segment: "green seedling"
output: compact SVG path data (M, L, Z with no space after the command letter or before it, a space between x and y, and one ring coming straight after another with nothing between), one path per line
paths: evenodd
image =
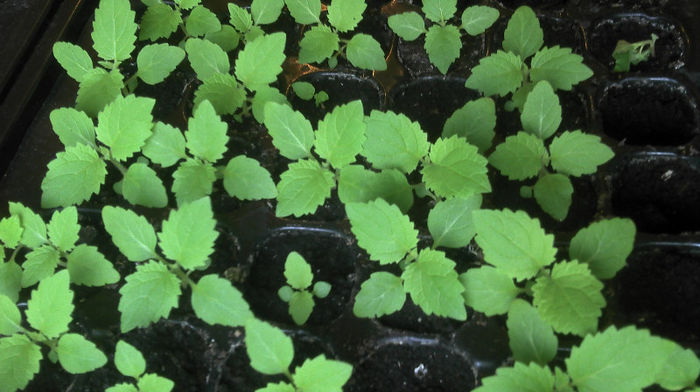
M647 60L655 55L655 43L658 38L658 35L652 33L650 40L644 40L632 43L624 40L619 40L612 54L612 56L615 60L614 72L629 72L631 65L636 65Z
M42 347L47 348L49 361L60 363L63 369L72 374L80 374L92 371L105 365L108 359L98 347L79 334L69 332L69 325L72 321L73 303L74 294L70 287L70 277L68 271L64 270L49 277L44 278L32 292L25 313L26 320L31 328L24 327L21 312L13 300L0 293L0 337L0 371L0 392L13 392L25 388L39 371L43 356Z
M292 90L300 99L308 101L313 99L315 103L316 107L323 107L323 103L329 100L328 94L324 91L316 92L315 87L311 83L307 82L294 82L292 85Z
M249 10L245 9L233 3L229 3L228 7L230 18L229 22L244 42L251 42L265 33L260 26L276 22L281 14L284 7L284 0L253 0Z
M470 6L464 10L457 25L450 23L457 11L457 0L424 0L422 10L424 16L414 11L393 15L388 18L388 23L391 29L405 41L414 41L425 33L425 42L424 47L432 64L434 64L442 74L446 74L449 68L460 55L462 47L462 35L465 33L471 36L476 36L485 32L499 17L499 11L495 8L484 6ZM431 26L426 29L424 17L432 22Z
M173 389L174 384L171 380L153 373L145 373L146 369L146 362L141 352L133 346L120 339L117 343L114 358L114 362L116 367L121 374L135 379L136 384L128 383L120 383L106 389L105 392L169 392Z
M313 275L311 267L299 253L295 252L290 252L286 260L284 274L288 284L278 289L278 297L289 304L289 313L294 321L298 325L302 325L307 321L311 314L315 305L314 296L320 299L325 298L331 290L331 286L328 282L322 281L315 282L311 291L308 290L311 286L313 282Z

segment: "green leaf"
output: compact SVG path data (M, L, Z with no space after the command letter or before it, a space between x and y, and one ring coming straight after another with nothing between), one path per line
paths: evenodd
M50 120L54 131L58 136L61 142L66 148L77 144L85 144L89 146L95 146L95 128L93 122L85 113L72 108L61 108L53 110L50 114Z
M363 282L360 289L355 298L353 309L354 316L366 318L378 317L399 311L404 305L406 297L402 279L388 272L375 272L370 275L369 279Z
M146 142L142 149L143 154L152 161L164 167L168 167L173 165L179 160L187 157L185 150L185 138L180 130L170 125L160 122L156 122L153 128L153 132L150 138Z
M276 102L274 103L289 105L289 103L285 95L280 92L277 88L271 87L263 87L256 91L252 101L252 110L255 120L262 124L263 124L265 119L264 112L265 105L269 102Z
M0 220L0 240L6 247L11 248L16 248L22 238L23 230L19 216L10 216Z
M189 38L185 44L186 53L191 66L201 81L205 81L213 75L219 73L224 74L228 74L230 67L228 56L224 50L213 42L206 40L195 38Z
M372 36L362 33L358 33L353 36L351 40L347 43L346 52L346 56L348 60L353 66L364 69L382 71L387 69L385 58L385 55L379 43Z
M211 194L213 189L213 184L216 179L216 170L212 165L193 159L188 159L180 164L177 169L173 174L174 179L172 189L175 194L178 205L200 199Z
M76 247L67 257L67 268L70 274L71 283L88 286L102 286L115 283L119 281L120 276L113 266L99 251L96 247L83 244Z
M250 360L250 365L258 372L269 375L279 374L287 372L294 355L292 340L279 329L263 321L258 320L254 318L249 318L245 324L245 340L246 350Z
M230 196L243 200L248 200L271 199L277 197L277 190L269 172L265 168L261 167L260 163L254 159L239 155L230 160L225 168L223 181L224 187Z
M99 350L95 344L87 340L83 336L69 332L68 334L62 335L58 342L56 350L60 364L66 371L72 374L80 374L89 372L101 367L107 363L107 357Z
M547 367L543 367L535 363L531 363L528 365L516 362L513 367L502 367L496 370L496 374L482 379L482 385L474 390L474 392L554 392L554 377L551 372Z
M95 11L95 18L93 24L93 31L91 35L94 42L93 48L102 59L109 60L120 61L128 59L133 50L136 39L135 33L137 29L135 21L135 14L131 9L129 0L101 0L98 7Z
M521 120L524 131L537 136L543 140L547 139L555 133L559 126L562 120L562 110L558 97L547 81L537 83L526 99L521 116Z
M538 273L541 268L550 264L554 261L556 250L553 245L554 237L545 233L537 219L530 218L524 211L502 210L478 210L473 212L473 219L476 229L476 242L482 248L485 260L510 277L521 280L533 277Z
M192 296L192 306L196 315L210 325L218 324L232 327L243 326L247 320L254 317L242 295L229 281L214 274L203 276L193 287Z
M59 63L66 71L68 75L78 82L82 82L85 77L93 68L93 63L89 55L85 50L78 46L68 42L56 42L53 46L53 55Z
M503 314L507 313L512 303L516 298L520 291L515 285L512 278L503 273L497 269L489 266L483 266L479 268L473 268L460 275L460 281L466 290L463 293L466 304L478 311L490 316Z
M546 174L538 179L534 187L534 198L543 210L556 219L560 221L564 220L568 213L572 200L572 195L574 191L573 185L567 176L560 174Z
M213 253L214 243L219 234L215 229L216 222L213 217L210 198L206 197L182 205L176 210L171 211L169 218L162 223L162 230L158 235L160 248L165 256L189 270L206 265L209 256Z
M475 234L475 230L472 218L472 212L481 206L482 199L480 195L474 195L467 198L453 198L438 202L430 211L427 222L430 233L433 239L433 246L437 247L460 248L468 245Z
M43 279L52 276L61 259L60 251L49 245L44 245L44 246L34 249L26 255L26 260L22 266L23 270L22 277L22 287L28 287L33 285Z
M354 30L362 19L362 15L367 7L365 0L347 0L343 1L334 1L329 5L327 6L328 18L329 23L336 29L341 32L346 32Z
M298 81L291 84L295 95L304 100L311 100L315 93L315 87L311 83L307 82Z
M446 74L451 64L459 57L462 46L461 35L457 27L450 25L443 26L437 25L433 25L428 30L425 37L425 42L424 46L427 53L432 64L434 64L442 74Z
M530 78L534 83L544 80L548 81L554 89L570 91L573 86L589 78L593 75L593 71L583 63L583 57L577 54L571 53L571 48L561 48L557 45L551 48L543 48L535 54L531 62Z
M123 84L122 75L115 71L109 73L100 68L96 68L85 75L84 79L80 82L76 100L76 109L84 112L92 117L96 117L103 109L108 104L121 95Z
M315 305L312 293L305 291L295 291L289 301L289 313L293 320L298 325L303 325L307 321L311 314Z
M317 25L312 27L304 33L303 37L299 44L300 48L298 59L299 63L321 63L339 50L339 35L326 25Z
M487 173L487 159L478 153L477 147L469 144L466 140L455 135L447 139L439 138L431 148L429 157L431 163L425 166L421 171L425 185L439 196L447 198L456 197L466 198L476 194L491 192L491 188Z
M199 5L193 8L186 20L185 27L187 31L188 35L197 37L199 36L203 36L208 33L219 31L221 29L221 25L216 15L204 6Z
M569 255L571 259L587 264L593 274L599 279L611 279L618 271L624 267L627 258L633 249L636 231L634 223L630 219L614 218L593 223L587 227L582 229L572 238L569 248Z
M168 203L168 199L165 188L161 180L157 176L156 172L145 164L141 163L134 163L128 169L122 181L122 193L125 199L133 204L147 207L158 208L166 207Z
M428 249L424 249L419 253L417 261L409 264L402 275L405 291L411 295L411 299L428 315L433 314L453 318L457 320L466 320L466 311L462 294L464 288L460 282L455 267L455 262L447 258L444 252Z
M415 40L422 34L426 32L425 23L422 16L416 12L412 11L399 14L392 15L388 17L388 24L392 31L404 40L411 41Z
M524 65L520 57L510 52L504 52L499 50L496 53L481 59L478 65L472 68L472 73L467 80L465 84L466 87L478 90L487 96L498 95L502 97L517 90L522 84L524 79L522 69Z
M247 33L253 25L253 21L250 13L245 9L239 6L234 3L228 3L228 9L230 17L230 22L233 27L239 32L243 34Z
M137 388L137 387L131 384L127 383L119 383L107 388L106 388L105 392L140 392Z
M542 320L536 309L531 306L528 302L517 298L510 306L508 314L507 324L509 340L509 345L516 361L524 363L534 362L544 366L554 358L557 352L558 340L551 327Z
M601 310L606 304L601 292L603 284L592 275L587 265L572 261L556 263L552 269L551 276L539 277L532 288L533 294L533 303L538 310L542 318L559 333L570 333L581 336L594 332L597 328L598 319L601 314Z
M152 133L153 119L151 112L155 103L154 99L130 95L126 97L119 97L107 106L98 116L98 125L96 129L97 139L109 147L113 158L120 161L124 161L140 150Z
M281 383L272 384L274 383L268 383L264 388L256 389L256 391L254 392L294 392L296 391L293 385L283 382L279 382Z
M224 51L228 52L232 51L238 47L240 39L239 33L230 25L223 25L219 31L212 32L205 34L205 39L210 41L216 44L221 47Z
M454 16L457 10L456 6L458 1L454 0L424 0L422 10L427 18L436 23L449 20Z
M136 348L130 344L120 339L116 344L116 348L114 356L114 363L120 373L128 377L137 378L141 376L146 371L146 362L141 352Z
M201 3L201 0L174 0L175 3L179 5L180 8L185 10L189 10L193 8Z
M75 244L78 240L78 235L80 228L78 221L77 209L72 206L59 211L55 211L47 227L49 239L50 239L52 244L62 251L67 252L74 248Z
M202 102L207 101L214 107L218 115L233 114L245 103L246 96L245 89L241 86L233 75L216 73L211 76L199 86L195 93L194 105L196 111Z
M481 153L490 148L494 135L495 137L496 115L495 102L490 98L485 97L469 101L461 108L456 110L446 121L443 128L442 137L447 139L451 136L456 135L463 137L470 143L478 147Z
M418 241L418 232L409 218L400 211L398 207L389 204L380 198L367 203L346 203L346 212L351 224L351 229L357 240L359 246L367 251L371 259L378 261L383 265L400 261L408 252L417 247Z
M102 210L102 217L106 231L110 234L114 243L125 256L131 261L138 262L157 257L155 250L156 244L156 237L154 229L146 219L130 210L126 210L119 207L105 206Z
M247 43L245 47L240 51L235 63L235 75L248 89L254 91L266 86L276 81L278 76L282 71L282 64L286 58L284 51L286 39L286 35L282 32L278 32L267 35L263 35ZM262 63L260 59L266 59Z
M514 135L507 137L504 143L499 144L489 158L489 163L497 169L511 180L523 180L537 176L542 169L547 163L549 158L543 140L536 136L521 131Z
M302 160L290 164L288 170L281 174L281 181L277 184L278 202L276 210L276 216L281 217L292 215L298 217L307 214L311 214L315 212L318 206L322 205L326 199L330 197L332 189L335 185L333 173L322 167L315 160Z
M326 359L325 355L321 354L312 359L306 359L302 365L296 368L293 377L293 381L297 388L305 392L342 392L342 387L350 378L352 371L352 366L347 363L335 360Z
M39 370L42 357L41 348L37 345L33 343L24 335L16 334L10 337L0 338L0 391L5 392L12 392L25 388L29 382Z
M146 83L152 85L158 84L167 78L170 74L181 63L185 56L185 51L178 47L165 44L153 44L142 47L137 57L138 77Z
M552 141L550 148L552 167L558 172L575 176L595 173L598 167L611 159L614 155L613 151L607 146L600 141L600 137L594 135L588 134L578 131L567 131L556 137Z
M160 376L155 374L151 374L147 373L140 378L137 383L140 392L170 392L174 387L174 382L169 379Z
M21 330L21 315L14 301L2 294L0 294L0 335L12 335Z
M279 17L284 6L284 0L253 0L251 6L251 13L255 24L258 25L274 23Z
M684 349L678 346L669 357L661 369L657 374L655 382L665 389L670 390L680 390L684 388L689 388L694 386L697 379L700 374L700 361L694 352L689 349Z
M389 112L382 112L373 110L367 122L366 139L363 154L376 169L398 169L406 173L412 172L424 156L428 154L430 146L427 140L427 135L421 128L419 122L412 122L406 115Z
M311 270L311 267L299 253L294 251L289 253L286 259L284 273L287 283L292 287L298 290L304 290L311 286L313 279L313 274Z
M48 241L46 225L41 217L19 202L9 202L9 211L12 216L18 216L20 220L23 231L20 243L31 248L37 248Z
M399 171L394 169L384 170L378 173L366 169L359 165L349 165L342 168L338 179L338 195L341 202L345 204L353 202L362 203L368 202L380 198L399 207L403 213L408 211L413 203L413 190L405 175Z
M32 291L31 298L27 303L27 309L25 313L27 320L32 327L42 333L48 338L56 338L68 330L68 325L72 320L71 314L74 308L72 301L73 299L73 293L69 287L69 274L67 270L62 270L54 275L44 279L39 283L38 288Z
M201 159L212 163L222 158L225 151L228 140L227 129L227 124L220 119L210 101L202 101L194 111L193 117L188 120L188 129L185 133L186 141L186 147L192 155Z
M503 46L504 50L511 52L525 59L537 52L543 44L543 31L533 10L527 6L521 6L514 12L509 21L504 34Z
M89 199L93 194L97 194L107 175L105 162L99 157L94 149L82 144L69 147L63 152L59 152L54 160L48 164L48 171L41 185L42 193L41 202L42 208L49 208L77 204Z
M511 111L516 108L522 113L526 100L528 96L534 87L534 83L530 82L526 80L521 87L516 90L511 97L511 101L506 102L506 106L512 103L512 108L506 109Z
M484 33L486 29L492 26L499 17L500 15L499 11L495 8L484 6L470 6L463 11L461 18L462 23L461 28L465 30L469 35L474 36Z
M312 289L313 295L317 297L322 299L327 297L331 291L331 287L330 283L323 281L317 281L314 285Z
M125 333L135 328L147 326L163 317L167 318L172 308L178 306L178 299L181 293L180 279L168 270L168 266L156 261L151 261L145 264L138 265L135 272L125 278L126 282L119 291L121 295L118 309L121 313L121 332Z
M272 138L273 145L280 150L281 155L292 160L296 160L309 157L314 140L314 133L310 122L299 112L295 111L290 107L286 105L274 102L270 102L265 105L264 114L264 124L267 128Z
M356 155L362 151L362 145L365 140L366 125L364 121L364 112L362 103L359 99L346 104L337 106L319 122L314 145L317 154L322 158L328 161L334 168L338 169L356 161Z
M307 24L320 23L321 4L321 0L285 0L289 12L298 24L306 25Z
M174 33L182 22L182 19L179 11L166 4L159 3L149 6L146 10L141 20L139 32L139 40L146 40L155 41L160 38L169 38L172 33Z
M0 263L0 295L4 295L11 299L15 303L18 299L21 288L22 272L21 268L14 262Z

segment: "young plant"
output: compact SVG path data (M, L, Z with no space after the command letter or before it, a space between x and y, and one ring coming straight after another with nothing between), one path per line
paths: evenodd
M69 332L69 325L72 321L73 301L74 294L70 287L69 272L64 270L42 280L36 289L32 291L25 313L26 320L31 328L24 328L20 311L13 300L0 293L0 335L4 335L0 340L0 392L12 392L25 388L39 371L42 357L42 346L47 347L49 361L57 362L68 372L72 374L86 373L106 365L107 357L92 343L79 334Z
M294 356L294 350L292 340L279 329L265 322L251 317L245 324L245 344L251 367L263 374L270 375L284 375L289 382L269 383L263 388L259 388L255 392L341 392L343 386L350 378L352 371L352 365L341 361L327 359L323 353L311 359L307 359L291 373L289 369Z
M495 375L484 378L481 386L473 391L478 392L530 391L545 392L555 391L570 392L596 391L601 392L640 391L655 384L664 389L674 391L682 390L692 392L700 391L696 381L700 373L700 361L692 350L686 349L669 340L651 335L648 331L630 326L619 329L612 326L601 332L586 336L579 346L573 348L568 358L565 359L566 371L557 366L553 370L545 364L517 360L514 366L498 368Z
M0 293L7 296L15 302L18 298L20 289L32 286L54 274L59 266L65 268L69 273L71 283L88 286L101 286L115 283L121 278L112 265L96 247L84 244L76 245L80 228L76 207L69 207L59 211L54 211L48 224L38 215L20 203L11 203L9 204L10 216L0 220L0 260ZM20 268L16 259L23 249L28 251ZM13 249L9 259L5 262L3 247L9 249Z
M169 392L174 388L174 383L168 379L152 373L145 373L146 369L146 362L141 352L133 346L122 340L118 340L114 357L115 366L121 374L135 379L136 385L129 383L120 383L106 389L105 392Z
M121 296L118 309L121 313L121 332L127 332L135 328L147 326L163 317L167 318L172 308L176 307L184 286L192 289L191 305L197 317L212 325L240 326L253 315L241 294L229 281L214 274L205 275L196 282L189 276L194 272L207 268L217 235L209 198L202 198L182 205L179 209L171 211L168 219L163 222L157 237L153 226L143 217L131 211L119 207L105 206L102 210L103 222L115 245L129 261L137 262L136 271L125 278L126 284L119 289ZM156 244L160 247L164 258L156 250Z
M294 321L298 325L302 325L307 321L313 310L315 304L314 300L314 296L320 299L325 298L329 293L331 289L331 285L327 282L323 281L317 281L313 286L311 291L308 290L313 282L313 275L311 267L299 253L295 252L290 252L286 260L284 274L288 284L278 289L278 297L289 304L289 313Z
M651 39L631 43L624 40L619 40L611 56L615 59L615 64L613 72L629 72L631 65L636 65L647 60L654 55L655 49L655 43L658 38L657 34L651 34Z
M137 71L125 81L119 67L126 60L130 59L135 47L137 25L134 20L136 14L131 10L129 0L102 0L95 12L92 36L94 42L93 48L101 60L96 68L87 52L78 46L67 42L57 42L53 48L54 56L71 77L80 83L76 100L76 109L84 112L94 118L111 102L118 97L133 92L139 79L145 83L154 85L164 81L185 57L185 51L178 47L165 44L152 44L144 46L136 57Z
M253 0L250 6L250 11L233 3L229 3L228 7L230 18L229 22L244 42L251 42L265 33L260 26L276 22L281 14L284 7L284 0Z
M315 88L311 83L307 82L294 82L291 86L293 91L300 99L308 101L313 99L316 107L323 107L323 103L325 103L329 98L328 94L324 91L316 92Z
M425 40L424 47L432 64L434 64L442 74L446 74L452 63L459 57L462 46L462 35L465 33L471 36L476 36L485 32L499 18L499 11L495 8L484 6L470 6L464 10L458 25L450 24L457 11L457 0L424 0L422 9L423 15L433 23L428 29L426 29L424 17L414 11L393 15L388 18L388 23L391 29L404 40L411 41L418 39L421 35L425 34Z
M299 44L301 48L297 59L301 63L316 63L320 64L327 60L329 68L336 68L338 61L338 56L343 55L355 67L364 69L381 71L387 68L384 53L379 43L372 36L362 33L355 34L349 39L341 38L341 35L349 35L358 25L367 6L364 0L334 0L326 7L327 11L328 24L323 23L321 19L322 4L320 0L285 0L289 12L298 24L310 26L305 32Z

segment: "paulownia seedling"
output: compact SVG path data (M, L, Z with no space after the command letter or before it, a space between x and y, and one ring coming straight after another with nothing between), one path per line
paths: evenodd
M114 358L114 363L119 372L123 375L135 379L136 384L130 383L119 383L107 388L104 392L170 392L174 387L173 381L153 373L146 373L146 362L141 352L137 348L120 339L117 343Z
M615 59L615 64L613 72L629 72L631 65L636 65L647 60L655 55L655 44L658 37L657 35L652 33L650 40L644 40L632 43L624 40L619 40L611 56Z
M329 100L328 94L324 91L318 91L317 93L315 87L311 83L299 81L292 83L291 87L296 96L303 100L309 101L313 99L316 107L323 107L323 103Z
M263 35L264 33L261 26L276 22L281 14L284 7L284 0L252 0L249 10L232 3L227 4L230 17L229 22L244 42L250 42Z
M311 314L315 305L314 296L320 299L327 297L331 289L331 285L327 282L323 281L318 281L313 284L313 288L309 291L313 282L313 275L311 267L299 253L295 252L290 252L286 260L284 274L288 284L278 289L278 297L289 304L289 313L294 321L298 325L302 325L307 321Z

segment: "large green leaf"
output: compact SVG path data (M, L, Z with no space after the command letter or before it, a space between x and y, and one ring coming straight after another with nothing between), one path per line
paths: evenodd
M289 103L286 96L280 92L277 88L271 87L264 87L257 90L252 100L252 110L253 116L259 123L263 124L265 119L264 112L265 114L265 107L268 102L272 102L289 105Z
M187 57L193 70L196 72L197 76L201 81L205 81L210 77L216 73L227 74L230 68L230 64L227 53L217 45L207 40L195 38L189 38L185 44L185 49L187 53Z
M156 244L156 236L153 227L146 219L130 210L126 210L120 207L105 206L102 210L102 216L105 228L111 236L114 243L125 256L131 261L137 262L146 260L157 257L155 250Z
M345 204L353 202L364 203L380 198L391 204L397 205L404 213L408 211L413 203L413 190L405 175L396 169L383 170L379 173L366 169L359 165L347 165L340 170L340 174L338 178L338 195L341 202Z
M73 303L73 293L70 289L69 284L69 274L67 270L63 270L50 277L46 278L41 281L36 289L32 291L31 297L27 303L27 309L25 313L27 320L32 327L42 333L48 338L56 338L68 330L68 326L72 319L71 315L74 308Z
M107 358L103 352L99 350L95 344L87 340L81 335L73 333L69 333L61 336L56 347L56 352L59 362L64 369L70 373L75 374L87 373L103 366L107 363Z
M211 325L218 324L232 327L244 325L247 320L254 317L242 295L229 281L214 274L203 276L193 287L192 296L192 306L197 316L206 322Z
M544 80L548 81L554 89L559 89L569 91L572 87L580 82L589 78L593 75L593 71L583 63L583 57L577 54L571 53L571 48L560 48L558 45L551 48L543 48L535 54L531 62L530 79L534 82L538 82Z
M416 167L421 159L428 153L430 146L427 140L427 135L421 128L419 123L413 122L404 115L391 112L380 112L373 109L367 122L366 140L364 144L363 154L374 167L380 169L398 169L406 173L412 172Z
M510 179L513 180L523 180L537 176L546 165L549 159L543 140L535 135L530 134L521 131L514 135L507 137L503 143L499 144L489 158L489 163Z
M49 208L77 204L89 199L94 194L99 193L100 187L104 183L107 172L105 162L99 157L94 149L83 144L76 144L57 154L56 158L48 164L48 171L41 185L42 192L41 201L42 208Z
M95 11L95 18L93 22L93 31L91 35L94 42L93 47L99 56L106 60L122 61L128 59L133 49L136 38L135 34L137 27L135 21L135 14L131 9L129 0L101 0L98 7Z
M78 240L79 228L77 210L73 205L60 211L54 211L50 221L47 226L48 235L51 242L54 245L60 250L64 252L70 251Z
M66 148L81 143L90 146L95 146L95 129L93 121L83 112L72 108L61 108L53 110L50 114L50 119L53 129Z
M543 44L543 31L533 10L527 6L521 6L514 12L509 21L504 34L503 46L504 50L511 52L525 59L537 52Z
M219 31L221 29L221 25L216 15L206 7L200 5L193 8L186 20L185 28L189 36L197 36L195 37L203 36L208 33Z
M457 0L424 0L422 10L428 19L436 23L449 20L454 16L457 10Z
M547 174L539 178L534 186L534 197L539 206L546 212L554 218L560 221L564 220L568 213L572 200L572 195L574 191L573 185L568 177L563 174Z
M332 1L327 7L328 22L340 32L345 32L354 30L355 28L362 19L362 15L367 7L365 0L346 0L342 1Z
M406 297L402 279L388 272L378 272L372 273L368 279L362 283L361 287L355 298L353 312L355 316L365 318L378 317L399 311L404 305Z
M340 168L356 161L356 157L362 150L362 145L365 140L366 125L364 121L364 114L362 101L357 100L346 104L337 106L318 123L318 128L316 132L314 145L316 153L322 158L326 160L336 169Z
M26 255L26 259L22 266L23 270L22 277L22 287L29 287L44 279L53 275L61 259L60 251L49 245L44 245L44 246L34 249Z
M185 138L180 130L170 125L160 122L156 122L153 128L153 132L142 149L143 154L152 161L164 167L168 167L173 165L181 159L187 158L185 151Z
M264 114L264 122L272 138L273 145L280 150L280 154L290 159L295 160L310 156L311 148L314 142L314 133L310 122L299 112L295 111L289 106L275 102L270 102L265 105Z
M474 195L467 198L453 198L438 202L431 210L428 216L428 228L433 239L433 246L437 247L460 248L468 245L475 234L475 230L472 218L472 212L480 207L482 199L480 195Z
M121 161L126 160L140 150L152 133L153 119L151 112L155 103L154 99L130 95L126 97L119 97L109 104L105 108L98 116L98 124L96 130L97 139L109 147L112 158Z
M141 163L133 163L128 169L122 181L122 193L125 199L134 205L138 205L155 208L162 208L168 205L168 199L165 187L162 181L157 176L156 172L145 164Z
M185 133L186 142L186 146L189 152L194 156L206 161L213 163L220 159L226 151L226 145L228 141L227 128L227 124L220 119L210 101L203 101L195 110L192 118L188 119L188 129Z
M199 108L200 104L205 101L209 101L216 110L216 113L220 115L229 114L234 114L237 110L243 106L246 98L246 92L242 85L241 86L233 75L216 73L210 76L195 92L195 100L194 98L195 111Z
M562 111L559 99L549 83L545 81L542 81L537 83L533 89L528 95L523 108L521 116L521 120L524 131L537 136L543 140L546 140L556 132L562 120Z
M455 135L463 137L470 143L478 147L481 153L490 148L494 135L495 137L496 115L495 103L492 98L484 97L478 99L469 101L462 107L456 110L446 121L443 128L442 135L445 138Z
M464 139L455 135L447 139L439 138L432 147L430 151L430 163L423 168L421 172L426 186L439 196L447 198L456 197L466 198L476 194L491 192L491 188L487 173L487 159L478 153L477 147L471 145Z
M599 279L611 279L618 271L624 267L627 258L633 250L636 231L633 221L629 219L613 218L596 222L578 231L571 241L569 248L569 255L571 259L587 264L593 274Z
M552 167L558 172L575 176L595 173L598 167L611 159L614 155L613 151L606 145L601 142L599 136L588 134L578 131L568 131L563 133L559 136L555 137L550 145L550 150Z
M14 392L25 388L34 375L39 372L40 362L42 358L41 348L37 345L31 342L25 335L16 334L9 337L0 338L0 391L5 392Z
M185 56L185 51L179 47L173 46L166 44L153 44L145 46L141 49L137 57L138 77L148 84L154 85L159 83L166 79L175 68L181 63Z
M285 59L284 49L286 40L286 34L280 32L261 36L247 43L245 47L241 50L235 63L235 75L249 90L257 90L270 84L276 81L278 76L282 71L281 66ZM265 59L262 63L259 59Z
M509 338L509 345L516 361L525 363L534 362L544 366L554 358L557 352L558 340L551 327L543 321L536 309L531 306L528 302L517 298L510 306L508 313L507 325Z
M212 193L214 183L216 179L216 169L210 164L194 159L188 159L180 164L177 169L173 174L174 179L172 189L175 194L178 205L193 201L209 195Z
M84 112L92 117L96 117L100 111L104 110L104 107L122 94L123 82L123 76L117 71L108 72L100 68L96 68L87 73L84 78L80 83L76 99L76 109Z
M457 27L450 25L443 26L437 25L433 25L428 30L426 34L424 47L432 64L434 64L442 74L446 74L451 64L459 57L462 46L461 35Z
M167 38L176 31L182 22L182 18L179 11L164 3L157 3L148 6L142 17L139 27L139 40L146 40L155 41L161 38Z
M521 58L517 55L509 52L504 52L499 50L495 54L482 58L477 66L472 68L472 72L465 84L466 87L478 90L487 96L498 95L502 97L517 90L523 84L523 74L522 69L524 65Z
M322 205L326 199L330 197L332 189L335 185L333 173L322 167L315 160L302 160L297 162L290 164L288 170L281 174L280 181L277 185L278 201L276 211L278 217L293 215L297 217L315 212L318 206Z
M484 33L486 29L487 29L493 25L500 15L499 11L495 8L484 6L477 6L479 5L466 8L462 14L461 19L462 24L461 28L465 30L469 35L475 36Z
M171 211L169 218L162 223L162 230L158 235L160 247L164 255L188 270L206 265L208 258L214 250L214 243L219 234L215 229L216 222L213 217L210 199L206 197L181 205L177 210Z
M96 247L84 244L80 244L67 256L67 268L70 274L71 283L88 286L101 286L118 282L120 277L119 273L115 270L113 266Z
M225 189L230 196L245 200L271 199L277 197L277 190L270 174L266 169L261 166L259 162L254 159L241 155L231 158L224 170L223 184Z
M375 40L372 36L362 33L358 33L353 36L347 44L346 51L346 56L348 60L353 66L364 69L382 71L387 69L387 66L384 53L378 41Z
M93 62L89 55L85 50L78 46L68 42L56 42L53 46L53 55L59 63L66 71L68 75L78 82L81 82L89 71L93 70Z
M245 324L245 338L246 350L250 360L250 366L261 373L270 375L279 374L287 372L294 355L292 340L279 329L263 321L258 320L254 318L249 318Z
M305 392L342 392L342 387L350 378L352 371L352 366L347 363L335 360L326 359L325 354L320 354L312 359L306 359L302 365L296 368L293 376L293 380L296 387Z
M274 23L279 17L284 6L284 0L253 0L251 4L251 11L253 22L258 25Z
M466 304L478 311L490 316L508 313L511 304L516 298L520 291L515 285L512 278L503 273L497 269L489 266L483 266L479 268L472 268L460 275L460 280L465 289L463 294Z
M136 267L136 272L126 277L126 284L121 287L120 292L121 296L118 309L121 313L121 332L125 333L135 328L147 326L163 317L168 317L172 308L178 306L178 299L181 293L180 281L174 274L169 271L167 266L159 262L151 261Z
M413 11L392 15L388 17L388 24L392 31L404 40L411 41L415 40L422 34L426 32L425 23L422 16L416 12Z
M164 377L154 374L147 373L140 378L137 382L138 389L142 392L148 391L149 392L170 392L174 387L174 382Z
M665 363L661 370L657 372L657 376L655 382L665 389L670 390L680 390L684 388L692 388L695 384L697 379L700 374L700 361L695 353L691 350L677 346Z
M311 24L320 22L321 6L321 0L285 0L289 12L298 24Z

